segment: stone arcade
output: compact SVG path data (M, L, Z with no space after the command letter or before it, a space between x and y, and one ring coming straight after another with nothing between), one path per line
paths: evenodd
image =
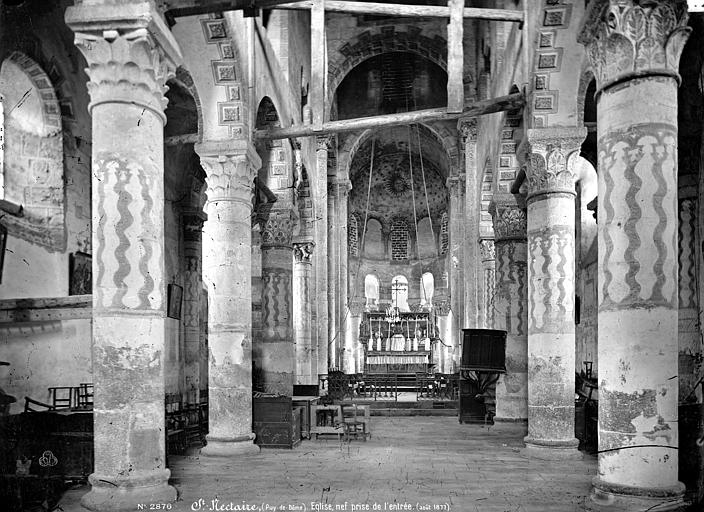
M704 16L702 2L679 0L434 0L361 1L311 0L4 0L0 9L0 328L0 418L4 427L38 406L55 415L82 414L92 460L79 501L94 511L131 510L153 503L193 510L208 503L333 506L394 510L406 503L406 491L354 490L374 469L349 468L335 485L319 485L337 463L322 440L283 455L281 466L255 435L259 397L290 399L305 389L331 394L338 379L353 398L426 382L420 374L434 374L437 387L460 374L463 329L506 330L505 371L482 397L493 431L444 418L389 418L391 409L376 409L375 436L356 456L372 459L380 453L408 472L419 462L430 478L413 481L429 510L505 510L500 494L517 490L508 508L526 510L675 510L704 504L703 404L704 350L704 152ZM46 479L51 456L25 463L11 428L2 428L2 492L35 497L19 467ZM458 482L492 478L462 459L504 464L501 487L477 499L442 483L448 467ZM519 486L548 467L563 494L545 503ZM275 482L297 478L288 464L310 471L311 495L276 490ZM591 415L574 393L590 382ZM256 482L268 479L273 500L261 500ZM407 437L421 460L390 439ZM54 472L67 477L68 448ZM585 432L593 419L595 445L589 450ZM393 473L389 480L409 483L408 473ZM194 493L195 481L211 490L207 496ZM170 456L173 443L192 457ZM357 459L337 454L341 466ZM441 451L454 443L472 448ZM218 477L225 487L202 483Z

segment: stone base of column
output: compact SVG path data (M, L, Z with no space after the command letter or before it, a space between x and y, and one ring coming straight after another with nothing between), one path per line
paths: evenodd
M81 505L88 510L104 512L138 511L138 506L152 503L171 503L176 501L177 495L176 489L167 483L170 476L170 470L164 469L149 474L133 475L129 477L116 479L112 476L108 475L91 474L88 479L92 489L81 498Z
M564 460L579 459L583 458L583 454L578 449L579 443L579 439L561 440L536 439L528 436L524 438L525 446L525 454L531 457L543 460Z
M493 419L494 423L517 424L523 424L527 425L529 419L525 418L519 418L505 417L495 416Z
M260 452L260 447L254 443L255 435L254 433L248 435L235 438L214 438L206 435L207 444L201 449L200 454L206 457L227 457L248 454L256 454Z
M685 485L680 482L673 486L664 488L648 488L636 487L605 482L597 476L592 479L593 488L590 497L597 510L602 510L606 511L610 509L627 510L646 510L671 511L684 510L686 505L683 500L685 492Z

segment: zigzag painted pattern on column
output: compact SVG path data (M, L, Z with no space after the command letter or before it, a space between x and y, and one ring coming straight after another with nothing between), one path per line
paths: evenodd
M601 308L629 307L633 304L659 304L671 307L675 304L677 289L675 259L671 253L675 250L676 233L676 184L673 178L676 171L676 128L665 124L651 124L632 127L625 131L611 131L600 140L600 161L602 187L605 191L603 204L604 218L600 225L604 249L601 268L603 274ZM642 214L651 211L657 215L654 223L651 216Z

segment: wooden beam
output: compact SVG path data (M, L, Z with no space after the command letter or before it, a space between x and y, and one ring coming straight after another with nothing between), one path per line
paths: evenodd
M313 6L313 0L293 2L288 0L158 0L158 7L173 17L188 16L249 8L272 9L310 10ZM450 18L450 9L446 6L399 4L388 4L368 2L359 2L339 0L327 0L325 11L344 13L415 17ZM463 18L470 18L511 22L521 22L524 17L522 11L514 10L482 8L463 8Z
M323 135L374 128L379 128L425 122L449 120L457 119L461 117L472 117L520 108L524 105L524 98L521 92L505 96L466 104L462 112L450 113L445 107L393 114L325 122L319 131L310 125L296 125L284 128L277 128L265 130L255 130L253 134L254 139L265 140L292 138Z
M325 10L331 12L410 17L450 18L450 8L446 6L400 4L391 4L367 2L361 2L338 0L327 0ZM524 12L517 10L495 9L485 8L463 8L463 18L469 18L513 22L522 22ZM285 3L281 3L277 0L256 0L255 4L263 8L290 9L305 9L310 8L312 3L310 0Z
M447 94L447 113L457 113L462 112L464 105L463 74L463 66L464 62L463 51L463 26L464 20L462 14L464 6L464 0L449 0L448 5L450 12L450 18L447 30L447 67L448 71Z
M325 0L313 0L313 6L311 12L311 67L310 100L314 127L319 130L322 126L324 117L325 91L324 85L325 81L325 65L326 61L325 54Z

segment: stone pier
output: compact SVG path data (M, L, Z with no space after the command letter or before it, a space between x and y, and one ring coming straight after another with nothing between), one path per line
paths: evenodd
M453 360L458 361L462 358L460 352L462 333L461 329L465 327L465 310L467 297L465 293L466 284L464 262L464 223L466 222L464 210L465 192L465 176L452 176L446 180L446 185L449 190L449 213L450 225L449 250L450 256L448 264L449 270L452 317L452 326L451 337L443 339L445 343L452 344L452 348L445 347L450 353Z
M490 210L493 220L495 236L494 247L496 253L495 328L507 331L506 352L506 374L502 375L496 385L496 414L495 421L525 421L528 416L527 407L528 379L527 368L527 304L526 289L527 285L526 262L526 215L525 202L521 197L508 194L496 194L490 206Z
M311 356L316 355L312 345L313 339L311 316L313 302L312 261L315 244L311 241L305 242L295 242L292 247L295 260L293 268L293 319L295 354L295 384L308 385L317 385L317 374L313 374L313 369L317 367L317 361L313 361Z
M193 209L188 209L183 211L182 217L185 266L183 305L184 349L185 363L184 368L187 403L196 405L200 402L201 374L201 357L202 351L200 325L200 318L202 282L202 230L203 224L207 217L201 210Z
M93 288L92 347L94 394L94 472L88 477L92 489L81 499L84 508L103 511L136 510L139 503L170 503L176 499L176 490L167 484L171 472L165 467L164 373L165 319L166 300L164 254L164 174L163 137L166 82L180 63L181 55L174 38L151 2L134 2L126 13L122 7L94 2L67 8L66 24L75 32L75 42L88 64L89 111L92 118L92 206Z
M677 115L678 61L689 33L686 2L657 0L649 2L595 0L591 2L578 40L585 45L596 77L599 199L598 232L599 258L598 262L599 458L592 499L599 503L623 503L632 508L679 502L685 489L678 478L678 292Z
M315 222L314 222L316 249L314 256L315 275L317 319L316 334L318 365L318 374L327 374L329 365L329 331L328 260L328 227L327 174L329 137L316 137L316 169L315 176L312 180L311 188L315 191Z
M198 143L195 147L207 176L207 196L206 211L209 219L204 223L203 242L203 280L208 292L209 398L209 431L207 442L201 453L206 456L225 456L258 451L259 447L253 444L252 419L252 361L251 226L253 181L261 162L253 146L242 140Z
M527 135L529 147L529 162L526 168L528 191L527 233L528 249L528 434L525 440L528 454L539 458L556 459L582 456L577 449L579 442L575 437L574 423L575 417L574 395L575 391L575 334L574 311L575 279L575 175L572 164L586 135L586 128L555 128L551 129L529 129Z
M258 358L261 363L263 384L266 392L289 396L293 395L295 359L292 301L293 293L292 282L293 272L292 235L295 221L290 208L270 210L261 221L262 229L261 239L262 261L262 341L258 349Z
M481 239L479 243L482 266L481 267L482 271L480 275L482 280L482 285L480 288L482 292L480 308L480 322L479 327L489 329L494 328L494 322L495 308L494 304L495 298L495 245L493 239Z

